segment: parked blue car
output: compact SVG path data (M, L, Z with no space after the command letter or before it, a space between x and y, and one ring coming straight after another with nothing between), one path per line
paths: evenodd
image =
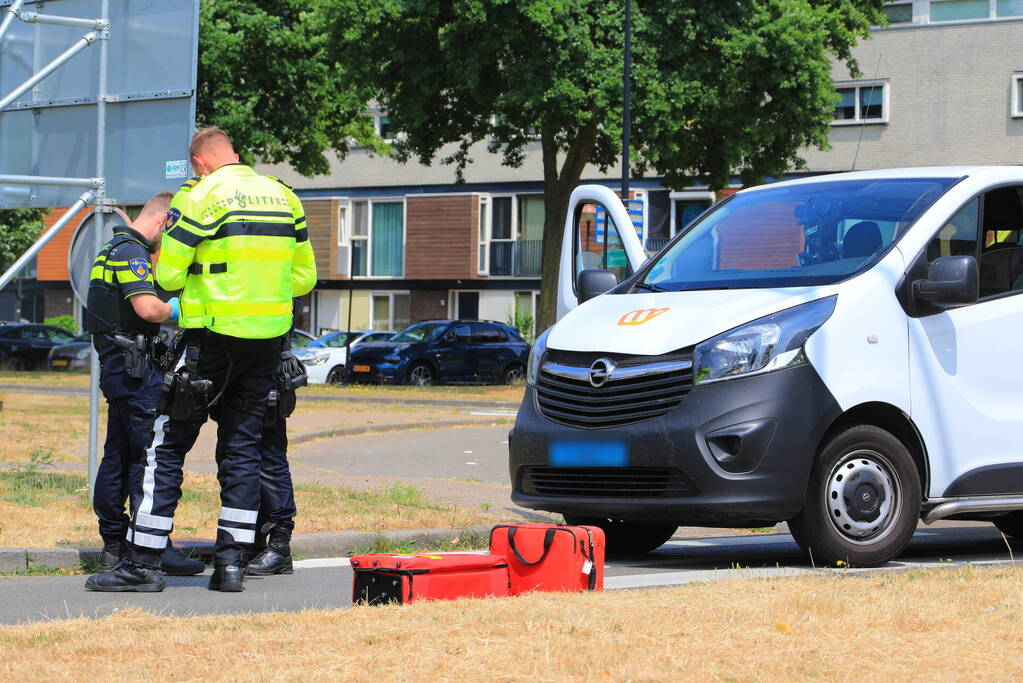
M530 347L514 328L504 324L486 321L447 320L421 322L407 327L385 342L366 343L353 348L349 368L349 378L356 382L406 383L421 386L445 383L499 382L509 384L523 380Z

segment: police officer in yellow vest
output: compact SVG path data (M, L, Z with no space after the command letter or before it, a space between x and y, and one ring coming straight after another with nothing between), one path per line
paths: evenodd
M302 205L288 185L240 163L227 135L216 127L197 132L189 149L193 167L202 177L187 181L174 198L166 218L162 252L156 271L157 282L168 291L181 289L179 325L185 329L175 370L166 374L153 441L147 451L141 499L127 536L131 546L129 560L112 571L90 577L88 589L104 591L162 591L160 556L166 546L181 488L183 461L212 409L218 413L219 472L222 496L210 589L234 593L243 590L244 556L255 538L260 496L260 446L265 408L292 322L292 298L311 292L317 278Z

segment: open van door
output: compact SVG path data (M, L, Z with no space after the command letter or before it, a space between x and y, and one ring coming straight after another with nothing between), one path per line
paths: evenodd
M557 315L558 320L580 304L579 275L584 271L603 270L612 272L619 283L630 276L646 261L647 256L626 209L616 194L604 185L580 185L571 195L566 220L559 273Z

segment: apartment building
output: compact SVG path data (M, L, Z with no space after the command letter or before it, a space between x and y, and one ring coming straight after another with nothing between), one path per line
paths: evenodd
M540 245L543 230L542 169L539 142L526 151L524 163L516 169L506 167L481 143L472 150L464 184L455 185L453 168L443 165L400 164L364 149L354 149L343 163L333 159L328 175L305 179L284 165L259 167L293 184L305 204L321 280L305 302L300 325L314 332L352 328L398 329L407 323L430 318L477 317L507 321L515 309L532 315L540 285ZM1023 0L903 0L886 6L890 24L853 49L863 74L854 80L844 65L835 63L833 77L838 97L827 150L803 150L807 166L800 175L892 167L961 164L1023 164ZM672 192L657 178L633 179L630 209L636 228L650 250L659 247L712 202L715 196L700 186ZM38 279L24 278L22 287L33 288L35 319L65 310L70 292L57 278L60 268L41 260ZM619 187L620 169L586 168L582 180ZM387 138L391 128L385 112L372 111L379 132ZM56 241L51 255L66 254L66 244ZM599 230L601 216L593 215L594 229Z

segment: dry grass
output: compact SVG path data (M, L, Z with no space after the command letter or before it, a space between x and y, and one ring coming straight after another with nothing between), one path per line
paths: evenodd
M322 385L313 385L301 391L312 394L336 396L342 399L346 397L382 397L400 399L450 399L521 402L524 386L489 385L418 387L370 385L354 385L341 387ZM68 372L0 371L0 384L49 386L56 387L89 387L89 373Z
M57 546L90 547L99 544L97 523L88 499L86 478L82 475L39 470L29 475L22 471L0 473L0 547L52 547ZM426 500L419 489L399 484L383 490L365 491L311 484L296 484L296 496L299 515L296 520L296 532L303 533L326 531L454 527L459 528L496 521L487 511L464 506L436 505ZM219 486L214 476L186 473L182 497L177 510L174 533L178 537L215 538L219 506Z
M81 459L81 445L88 437L88 398L57 396L11 392L3 397L3 409L0 413L0 461L28 461L33 452L49 453L57 461ZM101 423L106 420L105 407L101 411Z
M90 375L87 371L58 372L40 371L22 371L0 370L0 384L25 385L34 385L56 387L88 387Z
M383 680L608 681L701 680L774 681L809 679L927 681L936 680L1019 680L1023 674L1023 571L1006 569L948 569L862 577L836 575L773 580L736 580L668 589L568 595L538 594L503 600L472 600L288 614L168 618L130 609L97 621L83 619L0 628L0 677L7 680L88 678L286 680L360 678Z

